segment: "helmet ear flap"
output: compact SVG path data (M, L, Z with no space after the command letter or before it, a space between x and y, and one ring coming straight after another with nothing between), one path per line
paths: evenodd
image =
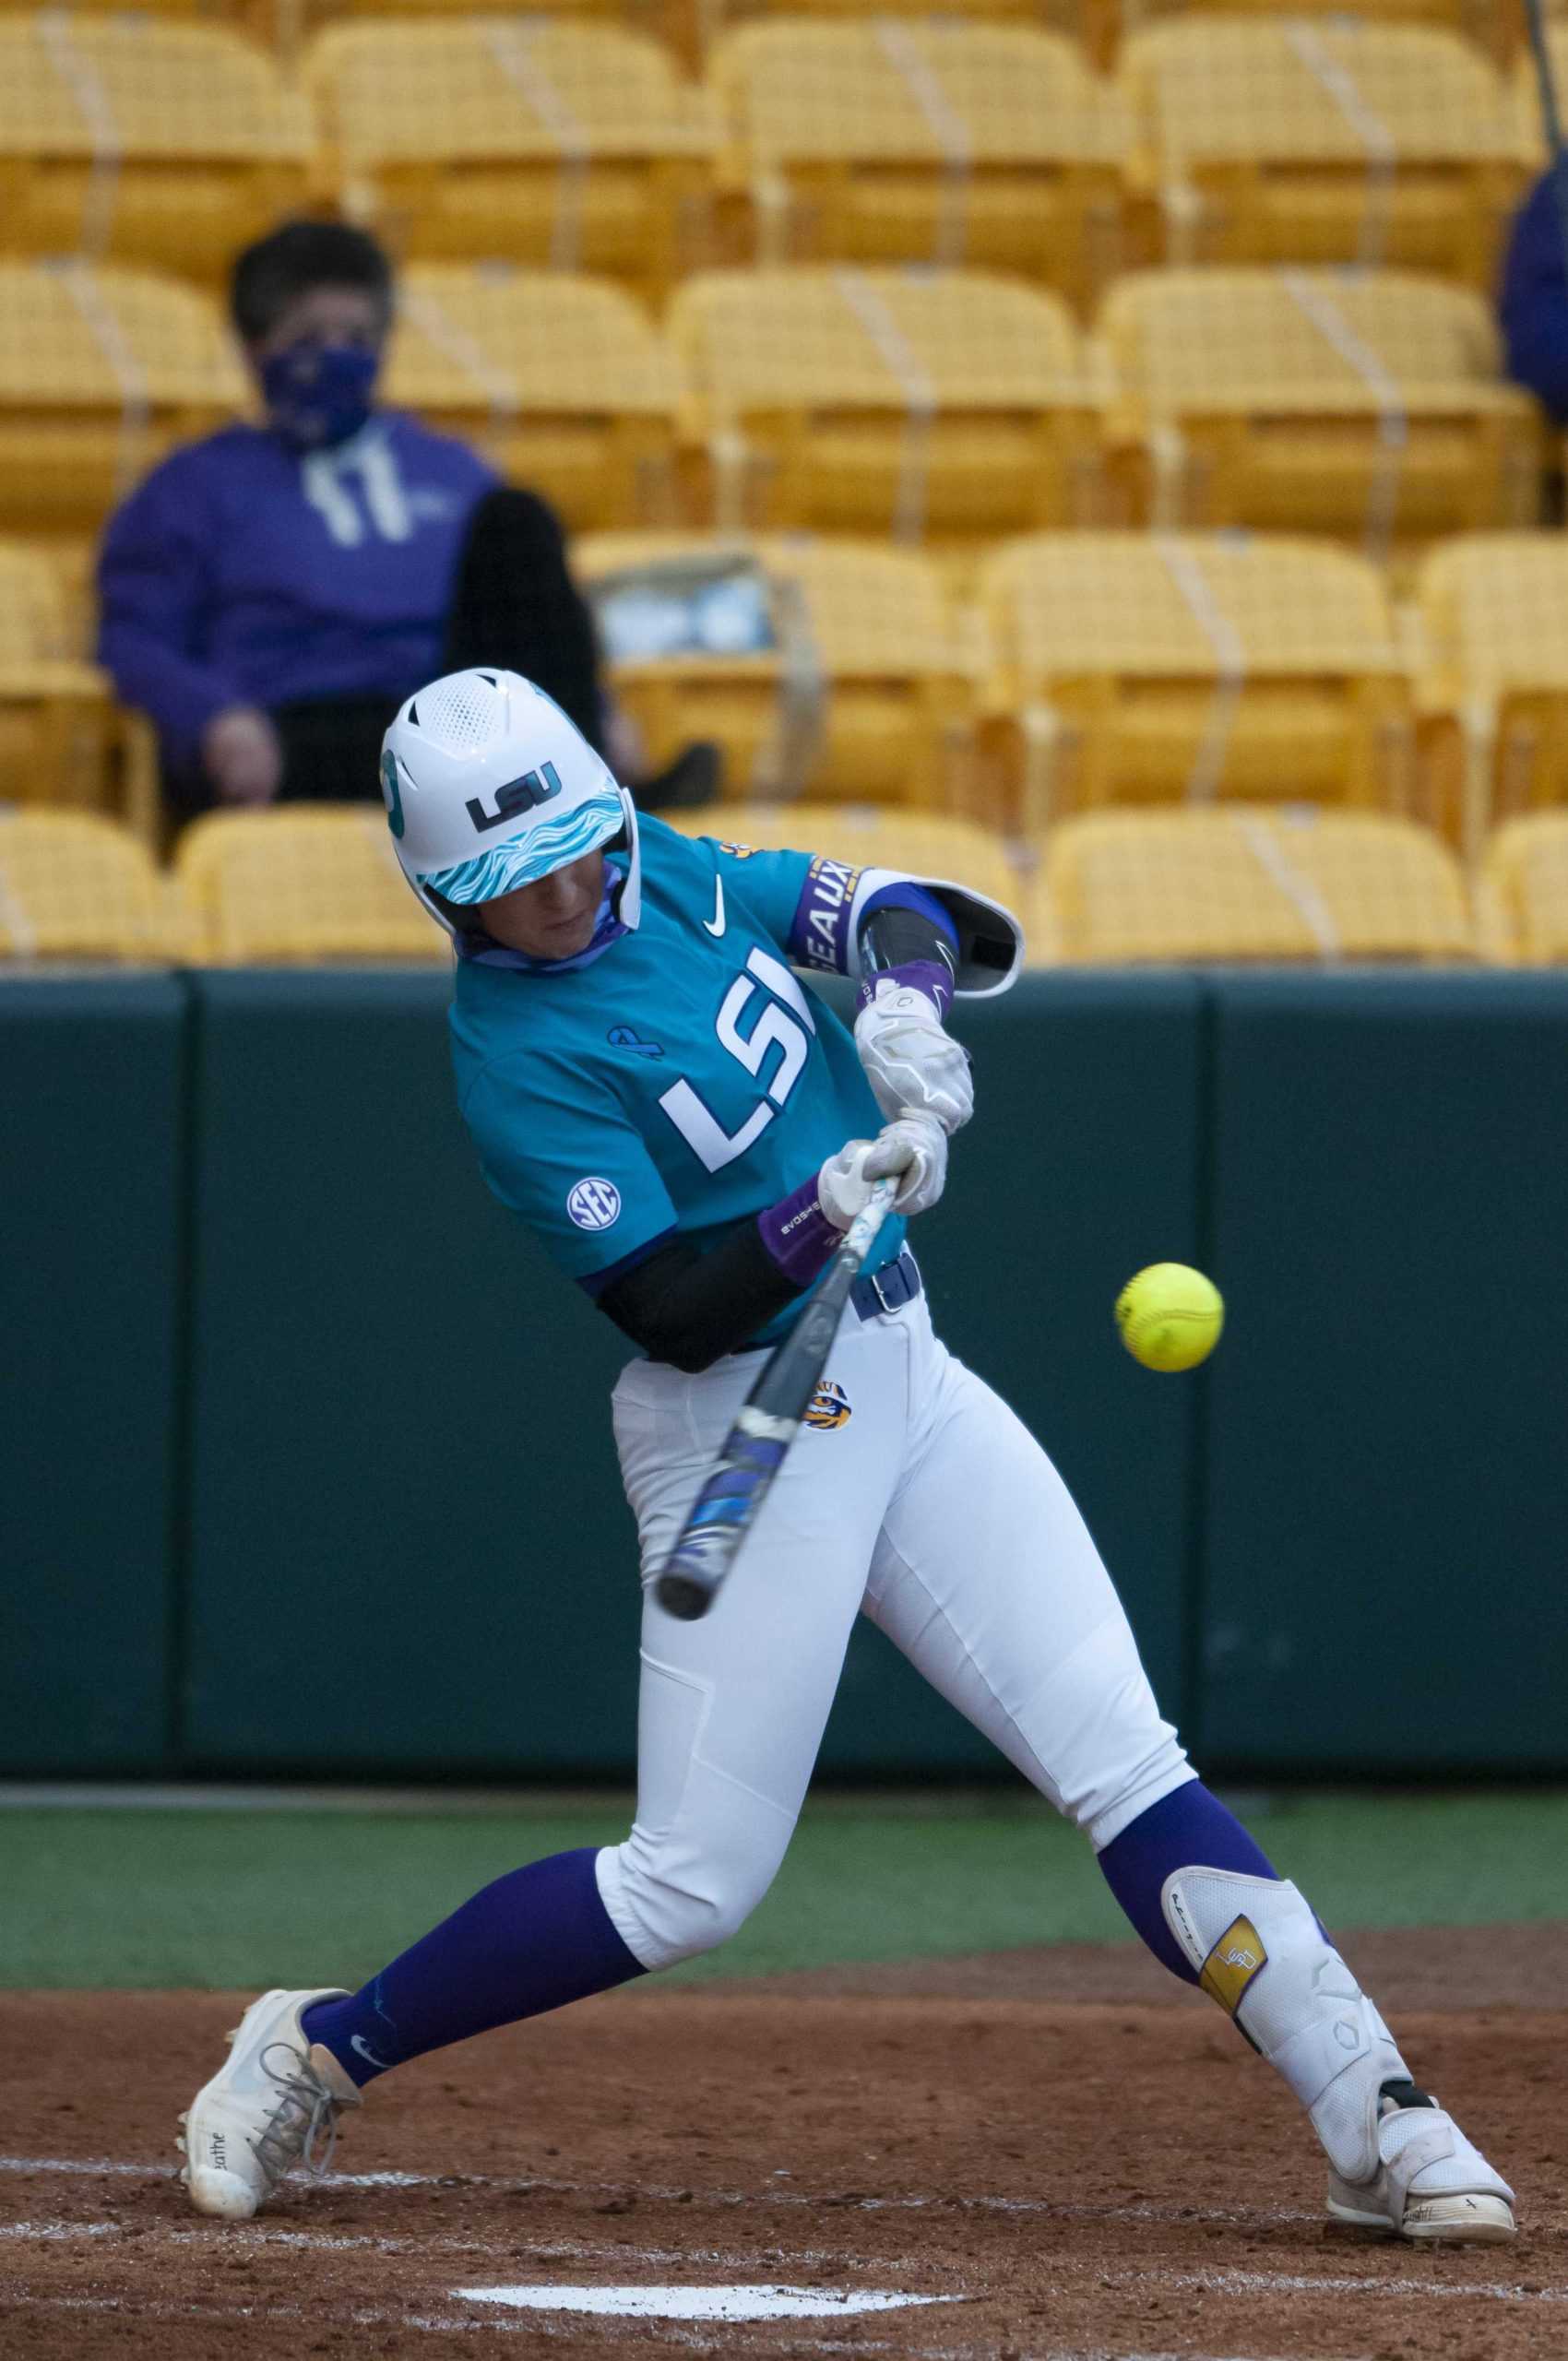
M639 926L641 911L641 857L637 813L632 795L625 786L616 781L624 814L628 860L627 875L620 895L618 915L623 924L634 931Z

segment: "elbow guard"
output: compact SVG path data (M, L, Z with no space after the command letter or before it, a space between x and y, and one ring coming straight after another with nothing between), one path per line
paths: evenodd
M861 946L862 929L868 924L862 914L873 896L889 885L906 882L920 886L941 905L953 925L956 939L954 986L960 997L995 996L1010 988L1023 964L1024 940L1020 921L1000 903L953 881L905 875L889 870L867 869L857 880L849 931L849 971L858 980L866 973ZM890 913L879 913L870 923L873 925Z

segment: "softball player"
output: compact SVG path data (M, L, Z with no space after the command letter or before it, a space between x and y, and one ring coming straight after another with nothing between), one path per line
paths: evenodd
M972 1111L968 1062L943 1026L952 995L1005 990L1021 952L1015 920L960 884L681 837L634 805L552 701L517 676L472 670L434 682L404 706L386 738L382 778L397 854L418 896L457 940L453 1045L462 1109L490 1185L531 1225L569 1276L640 1347L613 1391L614 1435L651 1582L771 1343L786 1331L878 1177L894 1176L897 1194L838 1333L816 1406L714 1612L687 1623L644 1601L636 1820L623 1844L552 1856L498 1879L356 1991L271 1991L252 2006L187 2118L185 2179L199 2211L248 2218L295 2161L315 2164L367 2083L407 2059L702 1952L737 1928L771 1883L799 1813L855 1617L863 1611L1088 1839L1132 1925L1172 1973L1205 1988L1294 2090L1329 2158L1328 2209L1337 2219L1428 2242L1512 2237L1512 2192L1409 2070L1385 2025L1300 1894L1200 1782L1156 1704L1116 1594L1059 1475L1015 1416L934 1335L904 1225L941 1196L950 1140ZM802 967L861 979L852 1036L798 978Z

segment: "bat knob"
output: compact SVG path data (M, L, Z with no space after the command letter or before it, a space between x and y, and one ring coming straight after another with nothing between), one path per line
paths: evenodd
M711 1587L692 1576L667 1571L658 1578L655 1587L655 1595L658 1604L675 1619L689 1622L700 1619L707 1614L713 1594Z

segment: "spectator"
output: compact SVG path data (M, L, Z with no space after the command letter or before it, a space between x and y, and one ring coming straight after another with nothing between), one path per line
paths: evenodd
M267 415L264 425L235 424L170 456L110 519L100 555L101 657L124 701L148 711L160 732L166 795L178 812L288 800L376 799L380 737L401 698L441 670L482 661L522 670L541 683L596 746L635 777L634 750L600 690L592 618L568 575L562 528L542 499L500 486L493 469L461 443L374 403L374 386L394 311L391 265L371 236L340 223L294 221L244 250L232 271L230 311ZM649 803L703 800L715 785L711 750L696 749L639 792Z
M1538 181L1515 219L1505 260L1500 304L1510 375L1536 395L1558 424L1568 424L1568 255L1561 196L1550 168Z

